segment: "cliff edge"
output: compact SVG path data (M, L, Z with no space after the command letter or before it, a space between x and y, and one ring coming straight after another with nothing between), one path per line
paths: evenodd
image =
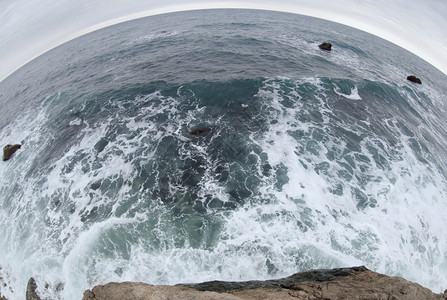
M288 277L274 280L258 281L234 282L214 281L196 284L181 284L173 286L160 285L156 286L148 284L132 282L112 283L98 286L84 292L83 300L99 300L106 299L110 300L119 299L137 300L154 299L160 300L177 299L187 299L239 300L270 299L274 300L283 299L305 300L322 299L392 299L396 300L401 299L427 300L434 299L447 299L447 291L443 294L436 294L420 285L398 277L391 277L371 271L365 267L342 268L329 270L316 270L298 273Z

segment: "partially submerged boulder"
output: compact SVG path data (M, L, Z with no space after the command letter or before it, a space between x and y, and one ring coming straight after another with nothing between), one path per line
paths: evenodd
M413 75L411 75L407 77L407 81L408 80L415 83L422 84L421 79Z
M32 276L27 283L26 294L26 300L41 300L41 299L37 294L36 292L37 288L37 284L34 278Z
M37 293L38 287L37 283L34 277L31 277L27 283L25 299L28 300L37 300L48 299L47 297L43 297L39 296L38 291ZM44 286L45 290L52 289L52 290L56 295L60 295L64 288L64 284L62 282L58 282L57 281L55 285L50 285L50 284L46 282ZM57 296L54 298L58 299L61 298Z
M19 144L12 145L8 144L3 149L3 161L7 161L17 150L21 148L21 145Z
M193 130L189 132L189 135L193 135L194 136L202 134L207 132L211 130L211 128L207 127L204 127L200 128Z
M327 51L331 51L332 45L331 43L325 42L319 45L320 50L321 49Z

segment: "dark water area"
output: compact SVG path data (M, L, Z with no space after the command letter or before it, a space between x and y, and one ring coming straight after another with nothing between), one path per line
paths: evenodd
M21 150L0 169L0 274L6 286L0 293L12 299L23 296L28 278L35 275L41 295L53 299L78 299L84 290L108 281L141 281L154 284L170 284L216 280L244 280L277 278L308 269L364 265L375 271L401 276L437 291L443 291L447 270L445 225L447 159L446 142L446 76L411 53L372 35L338 24L299 15L254 10L206 10L154 16L111 26L68 42L34 60L0 83L0 102L3 112L0 122L0 143L24 142ZM410 73L422 78L422 86L405 80ZM324 40L334 44L331 52L317 48Z

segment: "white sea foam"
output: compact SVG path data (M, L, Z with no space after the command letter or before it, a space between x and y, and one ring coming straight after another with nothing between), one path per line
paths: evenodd
M276 195L277 200L287 197L301 200L309 210L308 217L318 229L305 232L304 236L311 233L319 248L342 253L351 258L342 263L349 264L358 259L374 270L394 275L399 275L432 287L436 290L442 289L442 281L432 276L432 266L444 274L446 265L445 258L436 254L446 250L439 235L442 230L442 217L438 212L446 209L446 204L441 200L446 196L445 178L436 171L436 167L423 164L416 158L408 140L403 139L400 145L390 145L379 136L371 136L363 141L361 154L366 156L372 165L361 165L361 161L356 161L351 181L341 180L332 176L341 168L337 161L327 161L326 155L327 144L317 142L318 154L309 153L298 156L297 151L303 141L294 141L285 133L301 127L303 131L312 130L316 124L300 125L294 124L294 118L301 109L300 105L292 109L283 107L278 111L280 101L276 92L263 94L269 98L275 111L271 113L274 119L280 121L271 127L262 147L268 154L271 165L287 164L289 184L284 186L282 193ZM355 191L360 191L369 199L374 199L373 206L357 209ZM330 172L316 174L313 169L321 162L327 162ZM342 198L329 192L337 183L342 185L344 192ZM388 160L388 166L380 165L372 149ZM343 142L335 140L332 144L343 146ZM303 168L302 160L308 168ZM397 153L393 154L396 149L400 149ZM362 177L368 180L363 182Z
M64 259L63 265L62 267L63 279L65 283L64 289L62 294L64 299L72 299L79 294L74 296L73 291L81 291L90 284L88 276L91 271L89 269L91 262L96 258L91 256L92 252L92 247L97 243L104 231L117 225L132 222L132 220L113 217L111 217L103 221L95 223L88 229L83 231L74 242L69 252Z
M12 291L1 291L10 298L23 298L27 279L36 274L40 293L48 298L79 299L85 289L111 281L143 281L155 284L171 284L212 280L243 280L281 277L302 270L364 264L371 269L393 275L399 275L439 291L444 287L444 278L435 274L446 274L445 220L439 212L445 211L446 181L434 165L422 163L411 148L411 139L397 125L397 119L383 120L399 138L398 145L391 145L382 137L370 132L360 141L358 153L348 148L348 142L332 131L334 124L341 127L343 120L334 120L332 111L325 105L328 100L322 81L317 78L294 80L282 78L266 81L256 97L261 102L269 125L265 132L252 132L247 138L250 144L259 146L262 152L249 152L257 161L257 176L261 177L257 193L233 210L206 207L208 214L202 215L193 211L177 213L167 205L148 197L137 183L138 190L133 190L133 185L138 179L137 167L153 159L158 145L166 136L174 136L183 143L178 155L182 157L203 157L206 171L199 183L198 201L204 201L209 193L224 202L231 201L227 190L211 173L217 166L205 145L193 142L183 134L206 110L194 108L186 113L177 110L178 100L155 93L134 100L143 106L137 115L123 119L112 116L95 124L82 121L77 141L55 161L44 175L31 180L23 175L20 165L31 166L39 157L39 150L47 143L45 107L39 108L3 132L0 141L6 143L15 135L25 140L23 152L0 168L3 191L17 181L23 186L16 200L2 203L2 235L8 238L1 241L0 273ZM153 121L162 111L170 116L161 128ZM261 158L272 167L271 175L262 175ZM95 219L95 211L102 209L109 211L102 219ZM112 184L105 189L91 187L99 182ZM349 132L360 136L361 127L352 126ZM113 129L119 124L122 132L112 139ZM95 146L106 138L110 141L99 150ZM185 191L177 186L169 186L172 193ZM300 92L300 88L313 90L311 94ZM281 86L286 83L289 87L287 94ZM312 120L318 111L322 119ZM113 188L113 183L122 182L121 186Z
M350 94L346 94L342 93L342 92L339 88L335 87L334 90L335 93L341 96L351 100L362 100L362 99L358 93L358 89L356 85L353 89L352 87Z
M70 121L69 125L72 126L78 126L82 124L83 122L81 118L77 118L75 119L71 121Z
M129 45L134 45L151 42L152 41L156 39L164 38L169 37L175 36L179 34L179 32L177 31L165 31L157 33L152 33L147 35L136 37L126 43Z
M26 285L34 270L42 269L42 265L38 265L38 261L52 265L51 260L44 257L39 257L39 243L34 243L36 235L35 230L41 226L41 221L34 205L35 201L32 196L33 187L26 174L31 171L33 164L42 149L41 140L48 137L42 127L47 117L45 110L38 107L36 110L25 113L24 116L2 130L0 134L0 143L5 144L18 142L23 144L21 149L6 163L0 165L0 185L2 193L0 212L0 230L2 238L0 242L0 257L1 275L8 288L2 287L1 294L9 299L23 299Z

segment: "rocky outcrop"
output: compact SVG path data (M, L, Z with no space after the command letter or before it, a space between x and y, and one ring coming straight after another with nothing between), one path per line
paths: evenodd
M319 45L319 47L320 49L328 51L331 51L332 45L331 43L325 42Z
M415 83L422 84L421 79L413 75L411 75L407 77L407 81L408 80Z
M27 283L26 296L26 300L41 300L41 299L37 294L36 292L37 288L37 284L34 278L32 276Z
M19 144L12 145L8 144L3 149L3 161L7 161L17 150L21 148L21 145Z
M105 299L116 300L120 299L135 300L151 299L164 300L172 299L193 300L236 300L240 298L228 293L221 293L205 291L204 292L181 286L155 286L141 283L129 282L124 283L110 283L106 285L94 287L92 291L88 290L84 293L83 300L94 300Z
M184 284L173 286L157 286L141 283L130 282L118 283L111 283L95 287L91 290L85 291L83 300L119 299L155 299L159 300L178 299L212 299L217 300L292 299L296 300L329 299L398 299L417 300L424 299L428 300L435 299L445 299L445 295L435 294L418 284L396 277L391 277L371 271L364 267L353 267L328 270L317 270L299 273L283 279L261 281L231 282L215 281L196 284Z

